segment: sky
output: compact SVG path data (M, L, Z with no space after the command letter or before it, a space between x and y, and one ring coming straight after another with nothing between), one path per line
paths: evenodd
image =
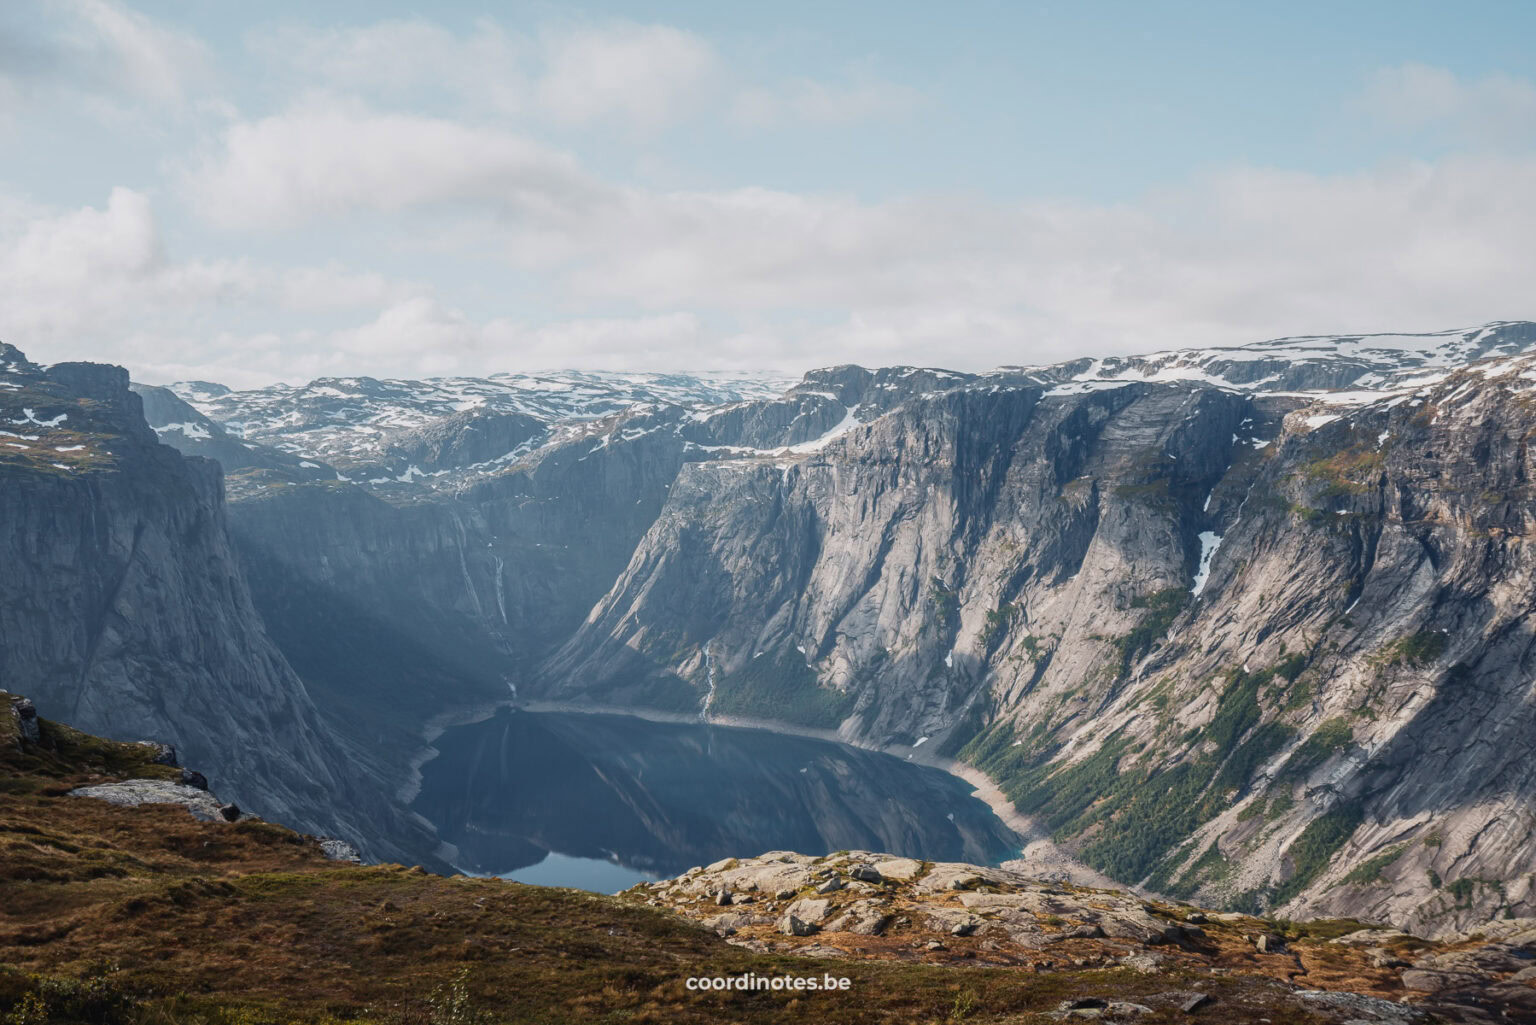
M4 0L0 27L0 336L39 362L84 359L121 363L146 383L203 378L239 387L346 375L413 377L562 368L655 370L802 369L844 362L980 368L1305 334L1436 330L1536 315L1536 4L1525 2L997 2L555 3Z

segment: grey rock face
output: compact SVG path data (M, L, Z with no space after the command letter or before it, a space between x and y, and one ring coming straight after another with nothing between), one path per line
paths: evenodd
M37 743L40 739L40 729L35 704L29 699L11 700L8 705L10 714L14 716L18 726L18 735L23 743Z
M798 719L866 743L916 745L920 754L967 752L993 775L1030 782L1025 804L1049 828L1087 836L1080 854L1117 878L1200 899L1304 915L1349 914L1426 931L1536 910L1523 866L1536 854L1536 833L1506 826L1536 792L1530 749L1529 615L1536 579L1520 541L1535 516L1523 437L1532 360L1511 356L1360 407L1306 408L1305 398L1267 398L1184 384L1103 383L1092 389L968 385L917 398L807 454L688 463L624 573L542 671L548 694L644 702L646 691L684 683L720 713ZM1142 825L1115 776L1183 795ZM1522 346L1520 331L1502 329L1458 344ZM1057 795L1096 772L1103 782L1073 807ZM1375 878L1343 880L1364 863L1381 866Z

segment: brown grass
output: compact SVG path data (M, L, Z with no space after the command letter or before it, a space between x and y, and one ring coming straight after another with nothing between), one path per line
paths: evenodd
M46 723L43 744L19 751L8 709L0 708L0 1016L17 1021L90 1021L100 1025L365 1021L385 1023L733 1022L911 1023L1044 1021L1060 1000L1089 995L1144 1002L1159 1010L1145 1022L1186 1021L1161 994L1195 988L1216 996L1212 1020L1304 1023L1327 1020L1295 1009L1262 964L1255 975L1214 975L1200 957L1154 976L1101 965L1101 956L1065 943L1051 953L1052 966L983 967L976 943L957 939L943 958L885 938L859 938L866 948L850 959L832 960L747 952L670 913L611 897L466 877L445 878L401 866L347 866L324 861L312 839L266 822L201 823L174 806L121 807L63 795L73 786L109 778L172 775L176 770L148 763L146 749L113 744ZM688 977L747 973L849 976L852 989L837 993L694 993L683 987ZM449 1000L456 978L464 984L461 1004Z

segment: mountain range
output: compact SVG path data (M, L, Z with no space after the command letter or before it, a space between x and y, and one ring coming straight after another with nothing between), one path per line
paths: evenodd
M1536 914L1532 669L1531 453L1536 323L1504 322L1436 334L1314 337L970 373L916 367L819 369L794 382L775 375L542 374L408 381L340 378L236 392L207 382L132 386L122 370L83 363L39 368L10 346L0 349L0 547L12 569L0 586L0 681L86 730L167 738L189 750L241 804L350 841L375 857L424 857L431 831L406 810L424 732L464 709L519 698L768 722L985 772L1050 843L1125 886L1249 912L1350 916L1425 932Z

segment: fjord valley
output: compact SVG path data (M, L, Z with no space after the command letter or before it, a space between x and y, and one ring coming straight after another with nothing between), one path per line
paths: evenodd
M1232 935L1156 934L1193 957L1169 972L1219 969L1392 1000L1525 984L1512 963L1467 981L1433 958L1494 944L1517 961L1536 910L1530 523L1536 324L1508 322L1424 335L1311 337L972 373L913 367L830 367L788 381L772 375L542 374L409 381L350 377L239 391L204 381L147 387L102 364L35 365L11 346L0 350L0 687L29 697L46 718L119 741L164 741L241 811L352 845L368 860L502 874L553 856L624 865L652 880L621 913L671 938L681 913L726 936L700 957L844 956L1023 963L979 944L1117 940L1105 917L1233 915ZM912 875L834 888L804 935L779 931L789 899L727 912L719 894L748 882L726 874L766 850L799 848L809 867L793 900L868 863L912 860ZM84 806L58 787L137 773L55 736L47 769L28 761L6 820L29 851L34 820ZM1383 932L1329 977L1324 958L1222 961L1266 929L1290 944L1337 939L1282 924L1345 919L1418 943L1395 953ZM241 872L299 872L295 887L375 886L386 877L280 846L282 866L249 845L289 843L239 820ZM841 942L876 898L896 901L899 943ZM151 862L106 875L154 889L194 869ZM931 866L972 862L969 885L919 890ZM1004 823L941 769L984 774ZM594 835L570 810L611 806L624 834ZM678 799L708 777L724 826ZM33 866L4 885L33 901L52 871ZM1089 883L1126 890L1102 909L1065 896ZM410 877L395 907L461 885ZM513 896L564 922L566 896ZM1076 960L1122 969L1130 948ZM50 910L4 942L28 943ZM749 787L723 767L762 766ZM1335 1020L1301 1003L1290 1020ZM979 889L1010 901L955 902ZM1124 999L1164 1012L1142 988Z

